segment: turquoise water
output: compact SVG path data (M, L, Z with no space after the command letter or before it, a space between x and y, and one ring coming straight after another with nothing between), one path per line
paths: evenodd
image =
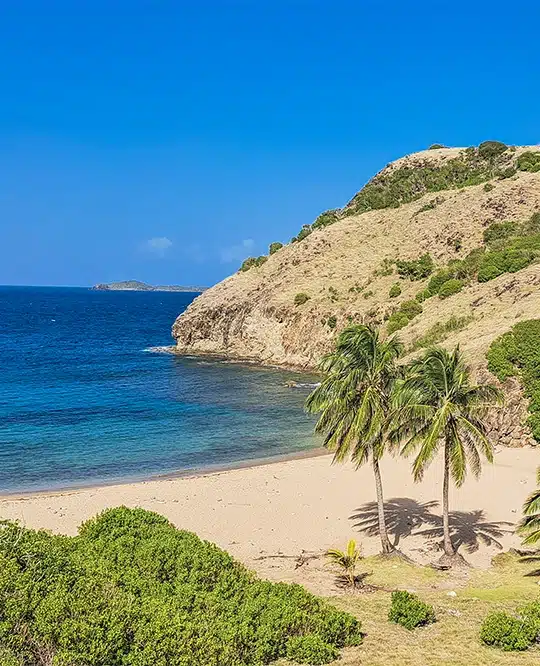
M0 492L49 489L136 478L294 453L315 447L312 418L304 414L301 407L310 387L292 389L284 386L286 380L313 381L295 373L148 351L153 347L171 344L170 327L176 316L192 301L194 294L166 292L110 292L71 288L32 288L0 287Z

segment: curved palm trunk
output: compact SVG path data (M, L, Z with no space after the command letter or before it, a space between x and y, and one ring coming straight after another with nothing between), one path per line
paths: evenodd
M383 553L389 553L395 549L390 542L388 535L385 518L384 507L384 502L382 482L378 460L374 458L373 461L373 470L375 478L378 513L378 518L379 532L381 540Z
M455 555L455 550L450 536L449 515L449 475L450 471L449 466L449 448L447 443L445 443L444 452L444 465L443 488L443 543L445 555L451 557Z

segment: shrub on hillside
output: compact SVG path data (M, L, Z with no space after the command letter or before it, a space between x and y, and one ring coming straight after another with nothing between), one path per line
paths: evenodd
M488 182L489 183L485 183L483 189L485 192L489 192L496 188L495 187L493 184Z
M434 262L430 255L426 253L416 260L400 260L396 261L397 270L400 275L415 281L423 279L429 276L434 271Z
M411 350L415 350L421 348L428 347L439 343L446 339L450 333L462 330L466 325L472 321L472 316L457 317L453 315L445 322L437 322L421 336L415 339L411 346Z
M389 292L389 297L391 298L395 298L402 294L400 293L402 292L401 287L399 283L394 283L390 289Z
M536 625L526 619L513 617L503 612L496 612L488 615L485 619L482 625L480 635L481 641L487 645L495 646L507 651L522 651L528 649L534 642L538 631Z
M484 255L478 270L478 282L485 282L493 279L505 273L514 273L526 267L532 263L536 257L536 252L529 250L511 247L506 249L498 251L488 252Z
M540 151L528 151L521 154L517 159L517 168L522 171L535 172L540 171Z
M307 302L310 298L310 296L303 292L302 292L295 294L294 303L297 307L298 306L302 305Z
M409 630L435 622L435 613L433 607L423 602L415 595L406 591L393 591L391 599L391 605L389 613L389 620L402 626Z
M446 148L447 147L442 144L438 144L436 143L429 146L428 150L433 150Z
M516 233L516 223L512 221L508 221L504 222L497 222L492 224L483 231L483 239L485 243L491 243L498 240L505 239Z
M339 219L338 211L336 209L332 209L324 212L319 215L316 219L311 226L312 230L325 227L334 223Z
M508 149L507 145L501 142L497 141L486 141L481 143L478 147L478 156L482 159L492 160L499 156L503 153Z
M335 329L337 324L337 320L336 316L333 315L329 317L328 318L326 322L329 328L331 329Z
M244 272L254 267L259 267L267 261L268 257L264 255L257 257L249 257L241 264L240 271Z
M512 376L518 376L522 381L526 395L529 400L528 408L530 413L528 423L534 438L540 442L540 319L519 322L508 332L496 339L491 345L487 353L488 369L502 381Z
M463 289L464 284L462 280L452 278L443 284L439 290L438 294L440 299L445 299L459 292Z
M78 537L63 537L26 529L9 522L2 523L0 544L0 647L18 664L41 664L43 655L54 656L54 663L110 666L114 664L186 666L246 666L269 663L286 656L293 638L308 636L313 646L329 652L361 640L360 625L355 618L328 605L299 586L259 580L225 552L191 533L176 529L163 517L151 512L123 507L106 511L81 526Z
M422 313L423 309L419 302L415 300L408 300L401 304L399 312L411 319L418 315Z
M396 312L389 317L387 324L387 331L389 335L405 327L409 323L409 319L404 313Z
M450 280L454 277L453 271L447 268L439 270L431 277L428 283L427 289L430 293L430 295L434 295L438 293L444 283Z
M269 255L272 255L283 247L283 244L279 242L274 242L270 244L269 249Z

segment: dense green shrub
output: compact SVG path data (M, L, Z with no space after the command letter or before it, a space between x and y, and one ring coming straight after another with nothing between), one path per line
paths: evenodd
M519 322L508 332L496 339L491 345L487 353L488 369L502 381L512 376L518 376L522 381L526 395L529 400L528 408L530 413L528 423L534 438L540 442L540 319Z
M312 230L325 227L334 223L339 220L339 214L337 209L332 209L324 212L319 215L316 219L311 226Z
M318 635L308 634L309 635L292 637L288 642L287 647L287 658L293 661L304 664L309 664L315 666L329 663L337 659L339 655L339 650L334 646L326 642Z
M419 314L422 313L423 309L419 302L415 300L408 300L401 304L399 312L406 315L410 320Z
M310 296L303 292L302 292L295 294L294 303L297 307L298 306L305 304L310 298Z
M399 283L394 283L390 289L389 292L389 297L391 298L395 298L402 294L400 293L402 292L401 287Z
M300 231L297 236L293 237L291 240L292 243L301 241L312 233L311 225L303 225L302 229Z
M389 620L411 630L417 627L429 624L435 622L435 615L433 607L423 602L415 595L406 591L393 591L391 599L391 605L389 613Z
M513 235L516 231L516 223L512 221L508 221L504 222L497 222L492 224L483 231L483 241L488 244L501 239L505 239Z
M522 171L535 172L540 171L540 151L528 151L521 154L517 159L517 168Z
M499 156L503 153L508 149L507 145L501 142L497 141L486 141L481 143L478 147L478 156L483 159L491 160Z
M453 271L449 269L441 269L436 272L430 279L428 283L427 289L431 295L437 294L444 283L450 280L454 277Z
M493 279L505 273L514 273L526 267L532 263L536 257L535 251L511 247L506 249L498 251L488 252L484 255L478 270L478 282L485 282Z
M406 326L409 322L409 318L405 314L398 312L396 312L389 317L387 324L387 331L389 335Z
M527 649L534 643L538 630L534 623L530 622L526 619L513 617L503 612L495 612L488 615L483 622L480 634L480 638L485 644L495 646L501 648L505 651L522 651Z
M463 281L458 279L452 278L444 283L439 290L438 294L440 299L445 299L461 291L464 285Z
M415 281L423 279L429 276L434 271L434 263L432 257L427 253L415 260L406 261L404 260L400 260L396 261L397 270L400 275Z
M267 261L268 257L264 255L257 257L249 257L241 264L240 271L244 272L254 267L259 267Z
M426 289L422 290L415 295L415 300L416 300L420 303L422 303L433 295L430 291L430 290L426 288Z
M436 143L429 146L428 150L442 149L447 147L442 144L438 144Z
M270 244L269 249L269 255L273 255L276 252L283 247L283 244L279 242L274 242Z
M496 188L495 187L492 183L489 182L484 184L483 189L485 192L489 192Z
M337 320L336 316L333 315L329 317L328 318L326 322L326 323L330 329L335 329L337 324Z
M0 645L13 664L37 666L45 654L55 658L45 663L97 666L245 666L268 664L287 655L289 650L316 649L327 654L345 645L356 644L362 639L357 619L336 609L297 586L259 580L224 551L188 532L177 530L164 518L148 511L123 508L109 510L81 526L77 537L64 537L33 531L5 521L0 529ZM310 636L303 642L296 638Z

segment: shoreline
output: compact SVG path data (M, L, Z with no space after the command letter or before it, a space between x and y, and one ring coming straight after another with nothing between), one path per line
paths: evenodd
M26 527L73 535L80 524L108 508L119 506L139 507L162 514L177 527L196 533L201 538L214 543L265 579L300 583L319 595L336 594L334 575L325 562L324 553L330 548L343 548L350 538L357 540L365 556L376 555L380 549L380 541L376 533L375 491L372 471L368 465L357 470L353 464L331 464L331 456L324 453L224 470L136 482L52 492L0 496L0 519L17 520ZM521 519L523 501L536 486L536 470L539 460L538 449L498 449L493 465L484 465L480 479L468 478L462 488L451 490L451 523L455 540L461 544L460 551L473 568L489 569L494 555L521 546L521 538L514 533L515 524ZM423 483L413 483L408 459L385 457L381 465L390 537L399 540L399 549L419 565L427 565L440 557L442 463L436 459L426 472Z
M29 490L0 491L0 502L7 499L23 500L34 497L44 497L59 496L88 490L149 483L156 481L164 481L189 478L201 478L232 471L272 465L277 463L333 455L321 446L314 448L285 454L281 454L235 462L211 465L188 469L154 474L147 476L116 477L108 481L90 481L86 484L78 481L74 484L47 489Z

